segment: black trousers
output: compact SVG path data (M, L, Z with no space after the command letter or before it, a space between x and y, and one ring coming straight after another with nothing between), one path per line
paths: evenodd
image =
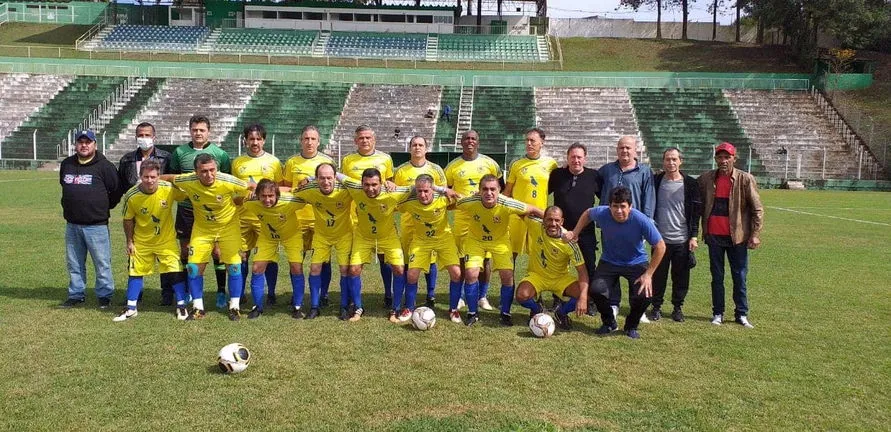
M675 244L666 244L666 252L662 260L653 275L653 293L652 304L655 309L661 308L664 301L664 297L667 287L668 276L670 271L672 283L672 294L671 302L675 308L679 308L683 306L684 300L689 290L690 274L690 257L689 242Z
M596 235L592 232L582 232L578 239L578 245L582 254L588 274L589 281L592 279L596 269L597 245Z
M609 298L612 287L618 285L620 278L625 278L629 284L629 301L631 309L624 326L624 330L637 329L640 319L650 302L650 298L645 297L637 292L640 287L639 283L634 282L647 270L647 264L628 266L619 266L601 260L598 264L589 286L589 294L594 301L605 325L615 325L616 321L611 307Z

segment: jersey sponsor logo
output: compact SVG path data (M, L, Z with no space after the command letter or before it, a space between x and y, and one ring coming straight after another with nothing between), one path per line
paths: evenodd
M89 185L93 184L93 174L79 174L81 175L66 174L63 179L66 184L85 185Z

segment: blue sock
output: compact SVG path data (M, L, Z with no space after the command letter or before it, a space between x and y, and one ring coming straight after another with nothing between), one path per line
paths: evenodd
M405 284L405 298L406 308L412 311L414 311L416 305L416 301L418 289L418 282L411 284Z
M405 281L404 276L399 276L393 275L393 298L392 309L398 311L399 311L403 303L403 296L405 293Z
M519 302L521 306L531 310L533 314L538 314L543 311L542 307L536 302L534 297L523 301Z
M241 270L241 266L233 266L229 266L229 272L228 279L230 294L230 298L241 298L243 291L242 276L240 272Z
M247 281L248 275L252 274L250 270L247 258L242 261L241 266L242 286L245 287L247 286Z
M341 308L346 308L349 304L350 299L351 295L350 291L351 279L346 276L340 276L340 288Z
M194 276L190 275L188 278L188 282L190 293L192 297L193 301L197 299L203 299L204 276L200 275Z
M186 284L184 280L179 280L172 285L172 286L177 307L178 306L185 306L186 300Z
M137 307L137 303L140 295L143 289L144 281L142 276L129 276L126 294L127 298L127 308L134 311Z
M514 293L514 286L502 285L500 292L501 296L501 314L510 314Z
M392 285L393 276L391 267L384 262L380 262L380 273L383 281L384 287L384 293L385 297L393 298Z
M577 305L578 299L571 297L563 303L559 309L559 312L563 315L567 315L575 310Z
M305 279L303 274L296 275L294 274L290 274L290 278L292 286L293 292L292 306L297 307L302 307L304 298Z
M265 272L265 277L269 295L272 296L276 294L277 278L279 271L279 264L276 262L268 262Z
M363 308L361 296L361 276L351 276L350 279L350 293L351 299L357 308Z
M479 286L479 298L487 298L489 290L489 282L477 282Z
M320 299L322 279L321 275L309 275L309 288L311 300L311 308L319 308L320 304Z
M458 305L459 299L461 298L463 282L450 282L449 287L449 310L456 310Z
M465 292L466 302L469 312L475 314L479 311L478 310L479 290L480 284L478 281L473 283L465 283Z
M427 298L433 298L435 295L435 291L436 283L438 275L438 269L435 263L431 265L429 271L426 276L427 290Z
M320 272L321 280L321 289L320 293L322 298L327 298L332 277L332 270L330 262L322 263L321 274Z
M264 303L264 275L261 273L252 273L251 278L251 293L253 302L257 309L262 311Z

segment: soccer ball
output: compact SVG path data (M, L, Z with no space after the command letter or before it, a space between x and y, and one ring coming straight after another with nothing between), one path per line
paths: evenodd
M553 335L556 327L555 322L550 315L543 313L539 313L532 317L529 322L529 327L531 331L536 337L543 338L549 337Z
M427 307L418 307L412 314L411 319L415 328L419 330L427 330L434 327L436 320L435 312L431 309Z
M221 371L228 374L240 373L247 369L251 359L251 353L245 346L239 343L234 343L224 346L219 352L218 361L218 365Z

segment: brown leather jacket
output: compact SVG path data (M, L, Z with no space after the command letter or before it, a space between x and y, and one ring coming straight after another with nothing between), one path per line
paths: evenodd
M734 168L731 174L731 190L729 202L729 213L731 237L734 244L740 244L746 242L752 237L759 237L763 224L764 211L757 188L757 182L751 174ZM703 237L708 234L708 218L710 217L714 202L715 190L715 181L717 174L717 170L711 170L702 174L698 179L699 187L703 201L702 226Z

